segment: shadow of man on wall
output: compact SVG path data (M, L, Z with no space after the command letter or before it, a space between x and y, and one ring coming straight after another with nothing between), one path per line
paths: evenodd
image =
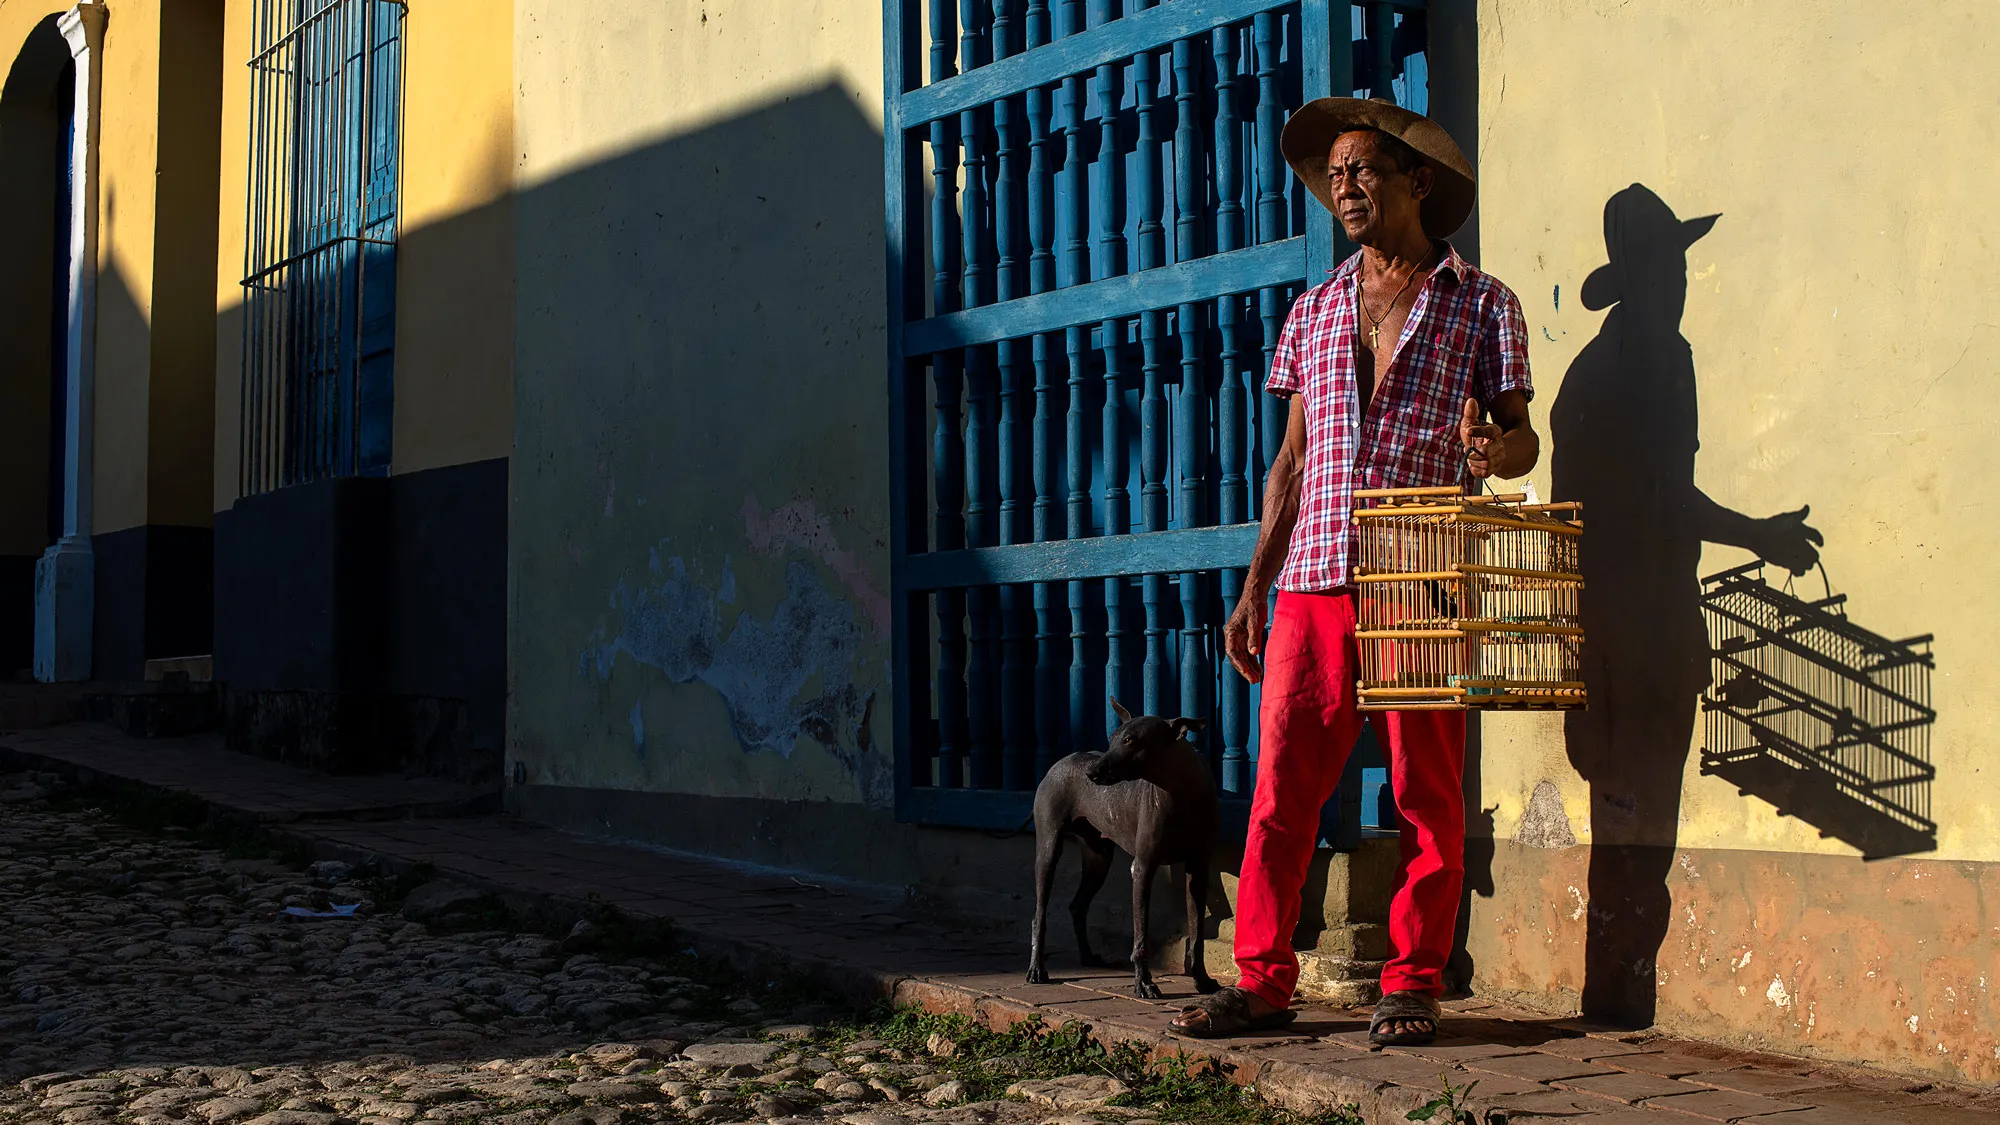
M1710 648L1700 605L1699 563L1704 542L1741 547L1799 574L1815 565L1821 536L1804 522L1808 508L1760 519L1729 510L1707 497L1694 481L1699 429L1694 357L1679 328L1687 297L1686 249L1714 226L1718 214L1682 221L1654 192L1637 183L1611 196L1603 211L1608 262L1588 276L1580 294L1586 308L1611 312L1568 370L1550 415L1554 498L1581 501L1585 515L1584 670L1590 708L1566 717L1568 758L1590 786L1592 843L1583 1006L1585 1016L1640 1027L1653 1021L1656 986L1655 958L1669 929L1671 902L1667 881L1675 853L1682 783L1700 696L1710 681Z

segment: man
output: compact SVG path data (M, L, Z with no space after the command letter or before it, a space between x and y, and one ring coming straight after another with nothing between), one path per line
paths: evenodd
M1512 291L1462 260L1444 239L1465 221L1475 195L1472 170L1455 143L1433 121L1383 101L1325 97L1292 115L1280 145L1293 170L1361 250L1294 304L1278 346L1266 390L1295 401L1282 451L1270 469L1260 533L1241 600L1224 631L1229 658L1246 680L1263 683L1258 779L1237 894L1235 952L1241 982L1181 1012L1173 1028L1194 1037L1224 1036L1286 1023L1299 969L1291 943L1320 816L1358 734L1352 515L1356 488L1469 485L1478 477L1519 477L1535 466L1540 448L1526 411L1531 392L1523 317ZM1382 1001L1371 1022L1371 1040L1385 1044L1426 1044L1436 1037L1443 968L1451 951L1463 868L1464 807L1461 783L1466 728L1462 711L1394 711L1372 715L1386 747L1400 818L1402 865L1393 887ZM1263 639L1265 602L1274 582L1279 592L1268 642Z

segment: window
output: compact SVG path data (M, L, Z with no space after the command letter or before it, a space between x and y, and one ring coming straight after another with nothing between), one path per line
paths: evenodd
M246 255L241 467L241 488L245 495L330 477L387 474L390 456L404 4L397 0L257 0L254 14Z
M1424 4L1311 0L891 0L885 123L890 327L899 816L923 822L1012 827L1027 814L1032 787L1059 756L1104 745L1113 694L1136 711L1214 719L1200 736L1226 802L1246 802L1254 784L1253 691L1219 659L1219 627L1242 587L1265 470L1283 439L1286 407L1260 390L1285 314L1307 278L1322 277L1342 248L1278 155L1278 132L1291 108L1333 90L1378 95L1424 109Z

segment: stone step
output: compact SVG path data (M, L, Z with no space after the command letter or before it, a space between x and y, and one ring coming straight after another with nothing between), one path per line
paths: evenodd
M1363 960L1382 960L1388 956L1387 926L1377 923L1353 923L1324 928L1309 936L1302 929L1294 937L1294 948L1302 953L1309 952L1324 956ZM1216 925L1213 939L1225 945L1234 944L1234 919L1222 919ZM1310 945L1304 942L1310 936Z

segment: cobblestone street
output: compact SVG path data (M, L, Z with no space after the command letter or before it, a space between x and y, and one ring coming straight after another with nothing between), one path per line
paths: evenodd
M402 888L330 860L303 867L223 849L184 830L136 828L61 792L54 775L0 775L0 1121L196 1123L200 1125L389 1125L414 1119L576 1124L668 1120L783 1120L798 1116L892 1125L898 1120L994 1123L1144 1119L1145 1110L1101 1105L1124 1087L1104 1075L1019 1083L1021 1075L1052 1076L1005 1058L959 1078L933 1052L955 1053L935 1035L908 1050L868 1037L839 1009L726 980L691 958L596 955L617 936L579 932L565 939L478 928L480 902L421 885L397 904Z
M1182 981L1160 1002L1133 1000L1130 972L1104 968L1033 986L1022 982L1016 934L915 916L886 889L564 834L504 816L453 809L449 793L405 793L391 778L312 775L196 740L142 740L79 724L0 743L0 1121L308 1125L475 1120L527 1125L603 1125L685 1120L1010 1125L1166 1125L1399 1125L1451 1084L1480 1125L1558 1120L1599 1125L1754 1122L1758 1125L1971 1125L2000 1119L2000 1094L1879 1071L1583 1024L1470 997L1446 1002L1444 1035L1431 1047L1368 1049L1365 1010L1309 1003L1285 1032L1201 1043L1165 1034Z

